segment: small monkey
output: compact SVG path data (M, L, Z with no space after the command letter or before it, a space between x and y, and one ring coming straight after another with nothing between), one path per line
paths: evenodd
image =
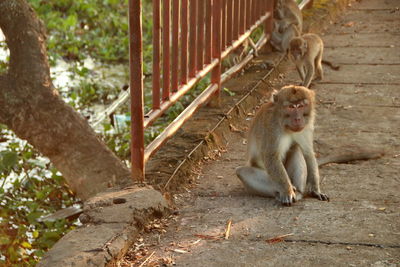
M273 97L273 101L263 105L255 117L249 130L247 154L248 160L247 165L236 168L236 174L248 190L259 195L267 197L275 197L284 205L290 205L301 198L306 194L324 201L329 200L328 196L320 192L320 179L318 167L313 148L313 134L315 113L314 108L314 92L302 86L289 85L284 87Z
M321 80L323 79L322 59L323 49L324 45L322 39L316 34L309 33L298 37L293 38L290 42L289 47L289 56L295 64L300 77L302 81L302 86L309 87L314 77L315 72L316 74L316 79Z

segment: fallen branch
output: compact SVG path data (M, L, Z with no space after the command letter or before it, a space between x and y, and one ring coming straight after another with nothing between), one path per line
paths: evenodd
M139 266L140 267L144 266L149 259L155 254L155 251L153 251L150 255L150 256L145 259L146 260L142 262Z

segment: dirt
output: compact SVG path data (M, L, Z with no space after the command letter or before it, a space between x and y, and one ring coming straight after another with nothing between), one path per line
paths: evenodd
M149 266L301 266L400 266L400 89L400 26L400 3L395 0L364 0L351 3L344 14L329 26L322 35L325 45L324 58L341 66L337 72L324 65L325 79L311 86L317 96L317 118L315 132L315 149L318 157L366 148L385 151L385 155L379 159L352 162L348 164L330 164L319 169L323 179L322 190L330 196L331 202L322 202L308 197L289 207L284 207L275 200L253 196L246 192L234 172L235 168L245 163L246 131L254 113L252 106L257 108L256 101L250 102L240 113L242 120L226 120L230 131L225 131L222 136L224 146L214 145L215 152L212 157L207 157L187 178L192 184L185 183L183 191L171 197L176 206L176 212L168 218L156 221L146 227L145 233L137 240L128 253L118 264L122 266L136 265ZM272 88L299 82L299 77L292 63L284 61L279 68L280 75L272 76L268 82L262 83L252 96L256 100L267 101ZM260 67L267 56L263 55L254 61L252 67L242 76L224 85L237 94L233 97L237 101L244 93L243 86L250 88L268 71ZM201 136L190 135L188 129L201 127L205 132L210 131L210 126L204 126L200 120L185 127L181 133L187 131L193 142ZM207 109L208 114L214 114L208 120L215 121L225 115L219 110ZM187 153L193 149L193 145L178 147ZM160 152L164 157L169 152Z

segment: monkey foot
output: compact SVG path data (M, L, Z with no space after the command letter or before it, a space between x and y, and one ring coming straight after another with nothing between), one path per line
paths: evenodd
M330 200L328 196L326 194L318 192L312 191L310 195L313 197L318 199L322 201L328 201Z

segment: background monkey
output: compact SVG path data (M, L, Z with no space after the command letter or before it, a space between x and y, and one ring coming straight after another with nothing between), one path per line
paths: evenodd
M283 28L282 34L279 35L275 33L272 34L271 43L275 49L281 52L287 53L289 48L290 41L295 37L299 36L301 33L294 24L288 24L290 25L282 26L278 26L277 24L277 27Z
M289 85L282 88L274 97L274 101L263 105L255 117L249 131L248 142L248 161L247 166L238 167L235 172L247 189L262 196L277 198L283 205L290 205L297 200L302 198L303 194L308 194L320 200L329 201L328 196L320 192L320 180L318 166L313 150L314 108L314 92L302 86Z
M281 20L285 20L286 25L287 24L294 24L300 32L302 32L303 22L302 12L301 11L295 0L278 0L276 3L275 13L274 15L276 19Z
M277 50L281 52L287 53L288 45L292 38L300 35L302 31L303 21L302 13L297 4L294 0L276 0L275 14L274 29L271 36L271 45Z
M289 56L295 64L300 77L302 81L302 86L309 87L314 77L315 72L316 74L316 79L322 80L323 78L322 60L323 48L323 42L321 38L315 34L309 33L298 37L293 38L290 42L289 47Z

